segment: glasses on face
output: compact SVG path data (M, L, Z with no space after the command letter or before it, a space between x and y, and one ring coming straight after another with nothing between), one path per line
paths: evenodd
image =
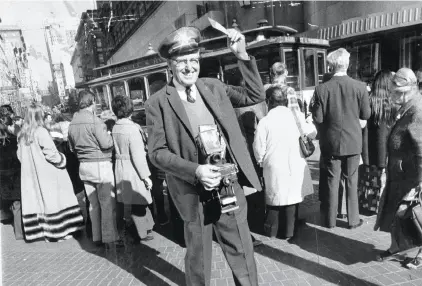
M188 66L188 62L190 65L191 66L195 67L199 66L199 58L193 58L191 59L172 59L173 63L174 61L176 65L178 68L186 68L184 67Z

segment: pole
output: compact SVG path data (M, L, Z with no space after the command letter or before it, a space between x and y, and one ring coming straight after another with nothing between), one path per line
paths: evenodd
M273 27L275 27L275 12L274 5L273 1L275 0L271 0L271 6L272 16L272 20L273 24L272 22Z

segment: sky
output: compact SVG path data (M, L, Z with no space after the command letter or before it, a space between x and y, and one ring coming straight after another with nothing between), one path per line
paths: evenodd
M41 89L46 89L49 80L51 82L51 74L48 62L45 60L48 58L44 34L43 24L47 20L51 22L59 23L69 29L77 30L80 19L81 13L89 9L95 9L95 0L74 0L70 1L60 0L0 0L0 11L1 25L15 25L21 28L28 51L32 51L29 60L29 64L33 74L33 78L37 80ZM72 72L70 64L70 56L64 53L62 60L64 62L66 75ZM40 52L42 56L38 55L35 54Z

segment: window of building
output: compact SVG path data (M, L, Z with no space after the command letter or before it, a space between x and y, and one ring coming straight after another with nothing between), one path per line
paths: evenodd
M400 67L406 67L411 69L415 71L421 69L422 69L422 36L415 33L417 32L412 32L404 35L400 42Z
M379 43L370 43L368 44L355 45L353 48L347 50L351 53L350 58L348 73L351 77L364 82L370 82L376 72L380 68L379 53Z
M97 48L101 48L102 47L102 43L101 39L97 38L96 40L96 44Z

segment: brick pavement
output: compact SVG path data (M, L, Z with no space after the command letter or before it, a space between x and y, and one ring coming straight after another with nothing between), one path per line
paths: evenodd
M155 239L140 245L134 245L128 242L124 250L107 250L95 248L85 236L79 240L73 239L58 243L47 243L43 242L25 243L14 239L11 225L1 225L2 263L2 281L4 286L15 285L140 285L184 285L184 259L185 250L166 237L171 230L168 226L155 233ZM409 270L401 266L399 261L380 263L373 261L377 252L386 249L389 245L389 234L372 231L375 217L361 217L366 221L363 226L354 230L347 230L345 221L339 220L336 229L326 229L319 226L319 204L316 195L311 195L302 205L301 209L308 221L307 225L300 229L297 242L293 244L277 239L272 239L259 235L255 235L265 243L256 249L256 258L259 275L259 284L263 286L288 285L422 285L422 270ZM235 285L229 268L218 244L213 244L212 280L211 285L215 286L226 285ZM317 161L311 161L313 179L317 184Z

